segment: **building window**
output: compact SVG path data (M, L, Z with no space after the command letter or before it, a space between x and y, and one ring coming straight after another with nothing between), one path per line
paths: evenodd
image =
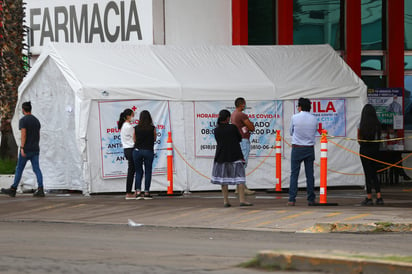
M383 51L362 51L361 62L361 70L362 80L364 81L368 88L386 88L386 79L387 81L385 66L385 55Z
M412 81L412 74L410 75L405 75L405 79L404 86L405 84L404 95L404 105L405 103L404 112L405 117L404 119L405 125L405 129L408 130L412 130Z
M409 52L405 52L405 62L404 60L405 67L404 88L404 104L405 102L404 110L405 119L404 117L405 126L405 129L410 130L412 130L412 51L407 51Z
M412 50L412 1L408 0L405 0L404 8L405 12L404 18L405 24L405 50Z
M386 49L385 42L385 34L386 26L383 14L385 14L385 9L383 4L383 0L361 0L361 50L382 50Z
M343 10L343 1L339 0L320 0L316 1L310 0L295 0L294 3L293 13L294 21L294 31L293 38L294 44L329 44L336 50L342 50L343 48L342 30L343 26L343 18L342 14Z
M275 26L275 9L276 5L275 0L261 0L257 1L248 1L248 45L273 45L276 43Z

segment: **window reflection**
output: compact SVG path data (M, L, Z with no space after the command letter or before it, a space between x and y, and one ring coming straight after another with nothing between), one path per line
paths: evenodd
M364 70L379 70L379 71L383 70L383 56L362 56L361 59L361 69Z
M330 44L335 50L343 49L342 45L341 32L342 23L341 12L342 9L340 0L319 0L315 1L311 0L295 0L294 3L293 13L294 21L294 44Z
M386 77L384 76L361 76L362 79L368 88L376 89L377 88L385 88L386 86Z
M384 30L382 16L383 13L382 8L382 0L361 0L361 26L362 39L361 37L362 47L361 45L362 50L383 50L384 48L383 34Z
M404 66L405 70L412 70L412 56L405 56L405 62L404 60L405 68Z
M404 18L405 24L405 49L408 50L412 50L412 1L410 0L405 0L405 5L404 3L405 10L405 14Z

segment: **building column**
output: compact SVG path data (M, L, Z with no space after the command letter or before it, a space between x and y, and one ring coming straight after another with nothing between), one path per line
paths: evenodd
M404 0L400 1L388 0L387 3L387 60L386 65L388 80L388 88L394 88L399 87L404 88L404 19Z
M248 0L232 0L232 45L248 45Z
M345 18L344 22L345 26L345 49L344 60L359 77L361 77L361 0L346 0L345 3Z
M276 18L277 18L276 30L277 38L277 45L292 45L293 43L293 0L278 0L276 10L277 14Z

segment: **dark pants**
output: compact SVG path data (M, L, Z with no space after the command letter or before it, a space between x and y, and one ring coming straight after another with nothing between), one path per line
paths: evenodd
M154 156L154 152L150 150L140 150L134 149L133 152L133 157L135 165L136 174L135 187L137 191L141 191L141 184L143 176L143 166L144 164L145 186L145 192L149 192L151 184L152 172L152 167Z
M307 185L307 200L310 202L314 202L316 197L314 190L314 166L313 166L315 158L314 147L313 146L309 147L293 147L291 154L291 172L289 194L289 202L295 202L298 190L298 179L300 171L300 167L303 160L304 163Z
M27 161L31 161L32 168L36 176L38 185L39 188L43 188L43 178L42 173L40 169L39 162L39 152L26 152L24 157L19 153L18 161L17 164L15 174L14 182L12 186L13 188L17 189L21 179L23 171L26 165Z
M372 188L374 188L377 194L381 192L380 187L380 182L377 175L378 166L377 162L368 159L361 156L361 160L365 176L367 194L372 194ZM361 154L374 159L377 159L379 151L377 146L361 146L360 149L360 154Z
M135 166L133 158L133 149L135 148L127 148L125 149L124 150L124 154L125 156L128 161L128 167L126 185L126 193L132 193L132 189L135 172Z

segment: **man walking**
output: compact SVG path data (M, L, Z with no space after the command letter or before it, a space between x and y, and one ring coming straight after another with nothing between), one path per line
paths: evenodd
M238 129L242 137L242 140L240 144L242 152L244 157L245 163L245 169L247 166L250 149L250 132L254 132L255 128L254 124L250 121L248 116L243 112L246 108L246 102L244 98L240 97L235 100L235 105L236 109L231 116L231 123L235 125ZM253 195L256 191L249 190L245 185L245 195Z
M19 124L19 128L21 131L21 143L17 165L15 173L14 183L10 188L6 189L2 188L0 193L6 194L12 197L15 197L17 188L20 182L23 171L28 160L32 161L31 162L32 168L37 178L38 188L32 196L39 197L43 197L45 196L43 188L43 179L41 171L39 165L39 152L40 128L41 126L39 120L35 116L31 114L32 107L30 102L24 102L22 105L22 109L24 117L20 119Z
M311 109L311 103L309 99L305 98L299 98L298 105L298 113L292 116L290 127L290 134L292 138L291 166L291 170L289 194L288 206L295 206L298 187L298 178L302 161L304 162L307 187L307 197L308 205L312 207L315 203L314 182L314 166L313 166L315 158L314 148L315 142L315 136L317 129L317 118L309 112Z

